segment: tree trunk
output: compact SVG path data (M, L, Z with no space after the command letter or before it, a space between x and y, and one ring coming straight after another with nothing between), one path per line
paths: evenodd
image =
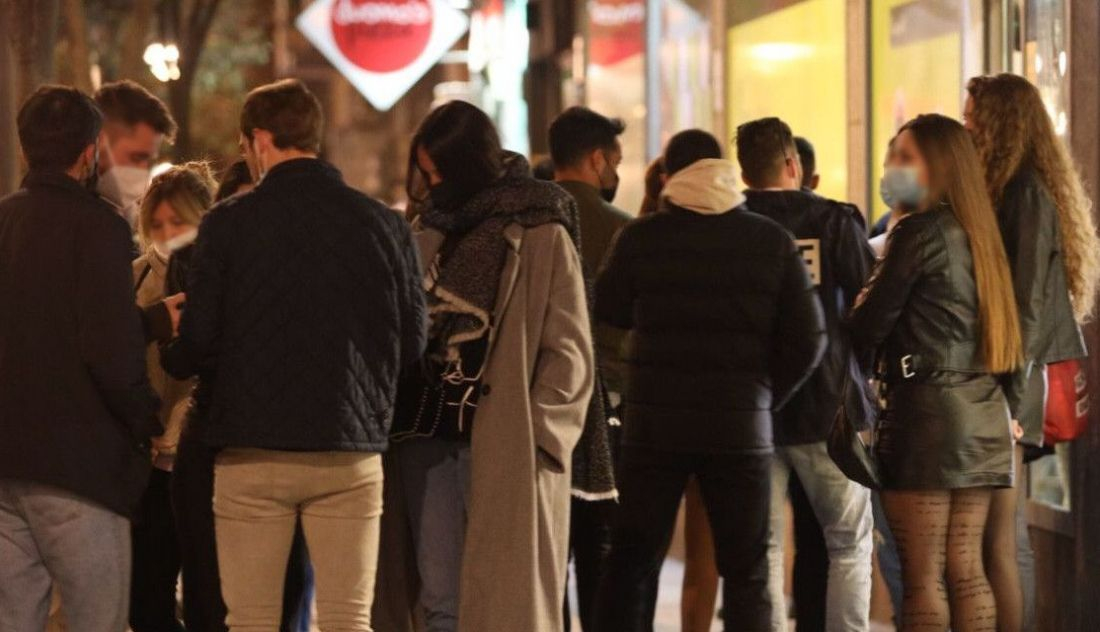
M192 69L187 69L181 66L180 79L169 83L168 87L169 95L169 107L178 125L175 144L173 150L175 162L179 163L192 158L191 119L191 92L195 75Z
M84 0L64 0L64 35L68 45L69 63L68 67L71 76L65 77L65 80L85 93L91 94L94 88L91 82L90 55L87 34L87 23L84 8Z
M154 0L135 0L130 14L119 31L120 36L118 40L119 54L117 73L117 79L131 79L139 82L143 79L148 79L149 71L143 60L144 51L147 45L152 41L149 37L153 23L154 7ZM159 34L153 33L153 39L159 38ZM82 0L72 0L78 3Z
M214 17L220 4L220 0L194 0L183 3L182 11L177 4L178 43L181 55L179 63L181 77L169 84L169 105L178 125L174 156L177 162L192 158L193 145L191 137L191 93L203 49Z

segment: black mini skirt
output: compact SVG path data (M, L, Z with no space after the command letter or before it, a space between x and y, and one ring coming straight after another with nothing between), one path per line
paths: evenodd
M885 410L881 421L876 448L884 488L888 490L923 490L983 487L1012 487L1014 479L1014 468L1011 417L1003 391L996 377L991 375L941 371L893 382L887 389Z

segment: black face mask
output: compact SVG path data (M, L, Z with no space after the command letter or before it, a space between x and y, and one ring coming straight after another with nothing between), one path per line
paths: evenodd
M600 195L602 199L608 203L612 203L616 196L619 185L618 179L616 179L614 185L610 187L600 189Z
M613 202L618 190L620 182L619 176L615 170L611 168L610 163L605 153L605 165L604 170L599 173L598 176L600 183L600 194L602 199L609 203Z
M451 211L456 210L464 204L468 196L451 182L444 181L429 188L429 195L434 208L441 211Z

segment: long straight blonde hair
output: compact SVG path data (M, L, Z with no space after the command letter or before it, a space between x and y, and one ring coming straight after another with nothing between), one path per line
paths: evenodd
M968 237L972 255L982 334L981 348L988 370L993 373L1008 373L1020 365L1023 355L1020 329L1011 273L995 214L985 185L982 164L969 134L961 124L953 119L938 114L925 114L917 117L906 124L898 134L907 131L912 134L928 168L933 201L948 203Z
M1091 202L1085 192L1074 163L1064 143L1058 137L1038 89L1025 78L1008 74L971 78L967 87L974 104L969 117L974 129L974 140L985 167L985 180L994 204L999 205L1006 185L1023 168L1033 168L1057 207L1065 270L1076 320L1086 322L1093 312L1100 275L1100 239L1091 212Z

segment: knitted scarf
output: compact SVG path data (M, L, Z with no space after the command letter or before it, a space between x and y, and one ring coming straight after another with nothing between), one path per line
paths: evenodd
M448 240L455 239L444 262L431 264L426 284L432 336L445 347L446 358L452 366L461 366L461 344L486 336L492 324L492 314L508 251L504 230L512 223L529 228L551 223L562 224L579 252L580 245L579 213L574 199L557 185L532 179L526 158L509 152L505 157L505 173L500 179L456 209L436 209L429 203L419 216L420 224L443 232ZM573 455L573 494L590 501L616 498L607 426L609 408L601 377L597 376L594 394L590 402L582 435ZM592 308L591 279L585 278L588 307Z

